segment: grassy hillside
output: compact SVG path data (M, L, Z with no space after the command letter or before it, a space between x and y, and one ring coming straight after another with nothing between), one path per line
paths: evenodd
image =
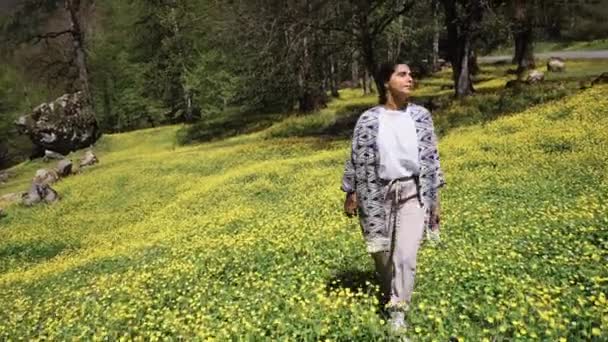
M8 207L9 216L0 221L0 339L44 337L51 340L133 337L155 339L177 338L267 340L386 340L387 330L378 309L376 283L357 223L341 214L343 195L339 189L343 163L348 153L348 141L291 136L299 127L305 131L315 122L335 123L335 112L328 111L320 115L286 120L262 132L183 148L175 144L176 126L105 136L97 150L102 163L55 186L63 198L59 203L34 208ZM608 107L606 85L490 122L454 128L442 138L440 148L448 184L443 193L443 244L437 247L425 246L420 252L410 334L415 340L446 340L451 336L476 341L484 339L603 340L608 336L608 251L607 217ZM371 104L371 98L346 98L341 106ZM31 163L19 167L35 169L39 164Z

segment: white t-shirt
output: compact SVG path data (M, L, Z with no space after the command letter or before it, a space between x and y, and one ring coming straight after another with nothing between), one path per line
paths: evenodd
M418 144L415 124L409 112L409 105L407 110L391 110L381 107L379 117L379 126L377 139L378 149L380 157L379 174L380 179L390 180L419 174L420 169L418 157Z

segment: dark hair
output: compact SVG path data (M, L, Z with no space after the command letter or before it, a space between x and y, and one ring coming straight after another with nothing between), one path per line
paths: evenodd
M388 82L394 72L397 65L406 65L408 64L400 61L394 62L386 62L381 64L377 70L376 74L377 84L381 86L378 90L379 98L379 104L386 104L387 100L386 87L385 89L384 84Z

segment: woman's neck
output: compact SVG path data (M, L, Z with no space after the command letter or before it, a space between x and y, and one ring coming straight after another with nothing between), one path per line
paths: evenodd
M395 99L394 97L389 95L386 102L383 106L387 109L392 110L396 110L400 109L404 107L408 104L408 98L399 99Z

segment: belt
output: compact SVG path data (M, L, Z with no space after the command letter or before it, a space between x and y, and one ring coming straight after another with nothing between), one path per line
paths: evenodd
M385 195L385 201L391 192L394 192L393 203L395 205L404 203L416 197L422 205L422 201L420 193L420 183L418 174L413 176L397 178L392 180L388 182L387 187L387 191ZM414 181L416 186L416 194L403 198L401 198L402 184L409 181Z

